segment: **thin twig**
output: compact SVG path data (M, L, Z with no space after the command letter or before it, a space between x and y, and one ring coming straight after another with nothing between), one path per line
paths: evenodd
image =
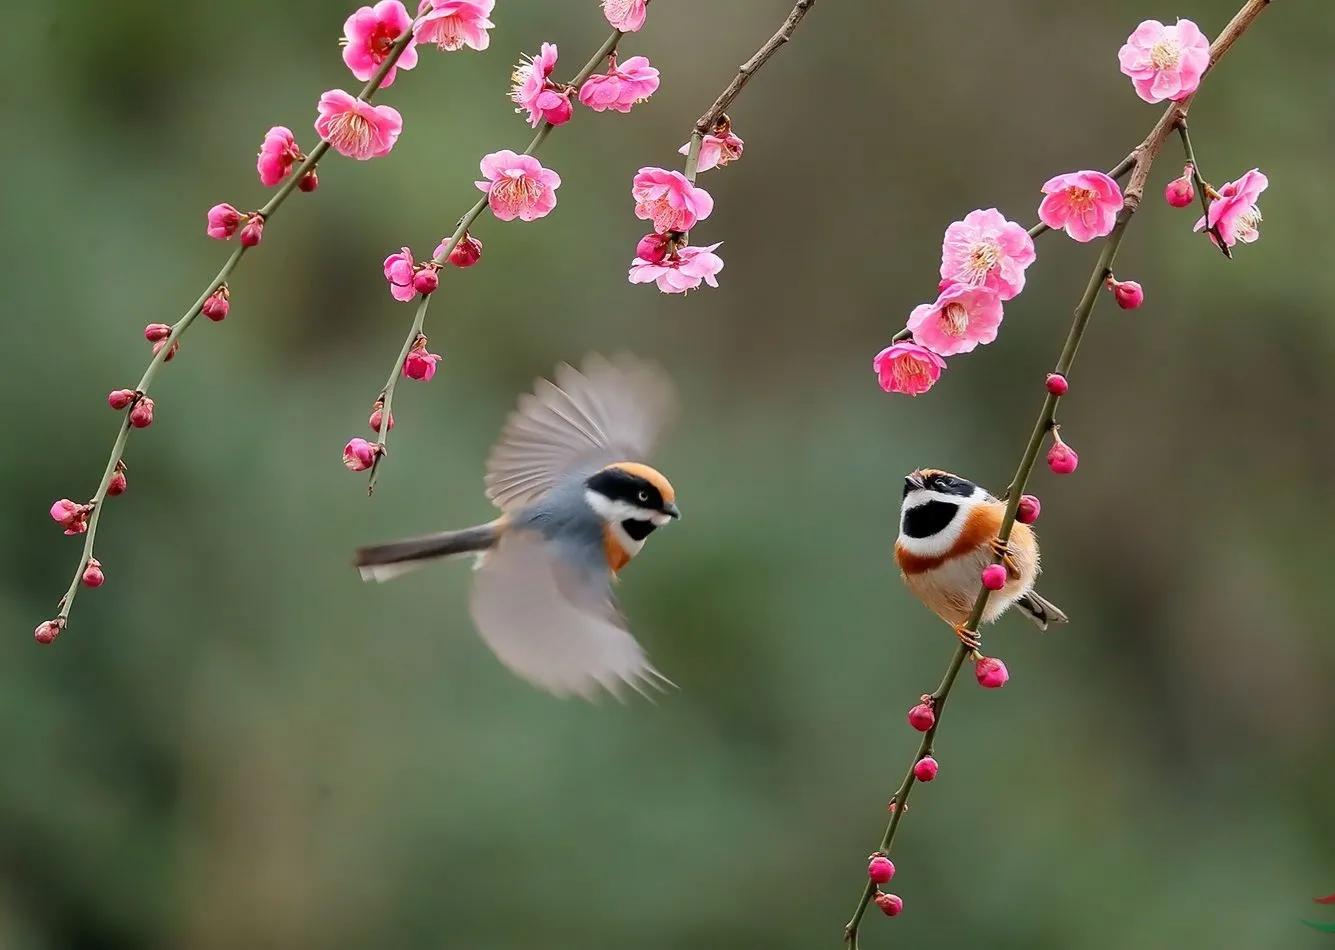
M172 327L169 335L158 347L137 385L133 402L125 408L101 481L88 504L90 508L82 552L71 583L59 604L57 619L64 628L81 584L82 573L93 555L95 537L110 483L127 444L131 426L129 420L133 405L146 397L159 369L176 347L177 342L197 319L209 297L224 285L249 248L239 243L222 267L195 302ZM267 225L301 180L329 150L329 142L321 140L289 175L287 179L256 214ZM413 32L410 28L396 40L378 69L362 87L356 98L369 102L412 39Z
M368 482L368 495L374 492L381 460L386 453L393 398L405 360L422 331L432 295L420 295L414 318L395 363L378 398L384 405ZM436 266L443 266L452 252L488 204L488 197L485 193L465 213L450 238L431 260ZM623 34L615 29L568 85L577 89L614 53ZM522 154L530 156L535 154L555 127L544 120Z
M1191 141L1185 116L1182 116L1176 126L1183 145L1185 155L1195 186L1198 190L1204 217L1208 225L1210 197L1213 190L1201 174ZM1216 238L1215 244L1226 258L1232 259L1232 254L1217 225L1207 227L1207 232Z
M1170 106L1147 137L1114 171L1132 173L1124 193L1124 205L1112 230L1104 240L1102 250L1075 311L1073 321L1053 372L1068 377L1082 340L1130 220L1140 205L1150 170L1168 135L1184 121L1193 96ZM923 736L902 782L891 800L893 811L878 850L889 855L915 781L913 767L920 758L931 751L946 702L969 650L962 645L955 648L940 685L932 697L935 722ZM1057 407L1061 397L1047 393L1007 492L1007 503L998 535L1002 543L1008 540L1014 526L1021 497L1047 435L1055 427ZM1248 0L1211 46L1211 67L1216 64L1268 4L1270 0ZM858 950L858 928L877 887L870 880L864 887L853 916L844 927L844 940L852 950ZM976 635L991 592L982 585L964 628ZM994 557L993 563L1001 563L1001 557Z

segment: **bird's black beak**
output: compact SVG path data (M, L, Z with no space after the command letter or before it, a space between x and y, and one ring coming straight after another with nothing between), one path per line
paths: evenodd
M920 490L925 488L925 482L921 471L914 471L905 477L905 494L913 490Z
M662 508L662 512L674 519L680 519L681 514L675 503L670 502L664 504Z

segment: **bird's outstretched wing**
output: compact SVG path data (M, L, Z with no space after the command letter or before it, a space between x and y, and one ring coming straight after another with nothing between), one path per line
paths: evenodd
M537 380L534 392L521 397L517 409L511 414L487 462L485 480L486 497L503 510L517 509L540 497L564 475L583 470L592 473L610 462L646 460L676 404L672 384L660 367L624 354L609 360L595 354L586 357L581 372L564 363L556 368L555 381Z
M610 574L605 565L531 531L518 530L505 534L496 548L488 553L475 574L470 603L471 614L482 637L506 667L525 680L556 695L578 695L592 699L601 687L618 696L625 685L640 691L671 685L649 662L644 650L629 632L610 592Z

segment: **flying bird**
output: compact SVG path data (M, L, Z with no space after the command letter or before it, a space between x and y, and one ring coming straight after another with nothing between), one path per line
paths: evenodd
M990 624L1013 605L1044 631L1051 624L1069 621L1064 612L1032 590L1040 570L1039 550L1033 530L1026 524L1015 522L1008 543L1003 546L998 538L1006 504L969 480L942 470L922 469L910 473L904 480L899 533L894 551L906 585L915 596L952 627L964 645L976 650L978 643L976 632L965 627L980 588L981 573L1000 554L1007 571L1006 585L991 594L981 620Z
M676 405L672 384L660 368L627 355L609 360L592 354L578 371L565 363L557 367L553 381L537 380L533 394L522 395L488 458L484 482L486 497L500 509L500 517L483 525L361 548L354 559L364 580L385 581L439 558L477 555L469 608L479 634L507 668L531 683L554 694L593 697L601 687L617 695L624 684L643 692L645 686L673 685L653 667L629 629L612 593L612 584L656 529L680 517L672 484L645 461Z

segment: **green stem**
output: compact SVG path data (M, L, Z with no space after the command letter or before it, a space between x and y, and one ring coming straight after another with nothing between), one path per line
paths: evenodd
M88 503L91 507L80 560L68 589L59 602L57 619L63 623L67 621L81 584L82 575L93 554L97 530L111 480L126 448L131 428L129 420L132 405L125 410L101 479L96 490ZM220 270L194 303L172 327L171 331L148 364L137 386L135 401L146 397L158 371L177 342L196 320L209 297L225 283L247 251L248 247L238 244ZM256 214L267 222L287 199L303 177L328 151L329 143L321 140L290 174L281 186ZM409 29L395 43L379 68L360 90L358 98L369 102L410 41L413 33Z
M379 463L386 453L392 403L405 359L422 332L432 295L420 295L412 323L400 349L398 357L390 372L378 398L383 404L381 424L377 433L376 453L368 477L368 495L374 492L379 472ZM444 266L451 252L468 233L470 228L487 206L488 198L484 193L461 218L455 230L430 262L439 267ZM577 88L595 72L608 57L614 53L623 33L614 30L568 85ZM536 154L555 127L544 120L522 154L529 156Z

